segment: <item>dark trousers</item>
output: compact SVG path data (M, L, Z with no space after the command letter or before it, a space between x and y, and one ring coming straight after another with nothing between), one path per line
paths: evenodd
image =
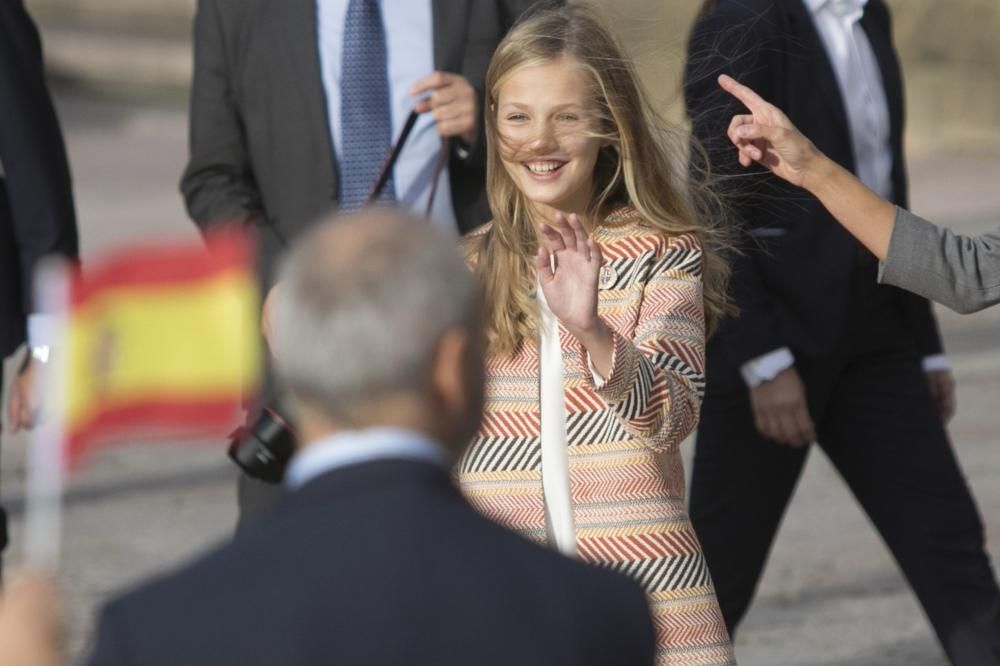
M819 443L882 536L916 594L949 658L956 664L1000 664L1000 594L985 550L982 521L935 407L916 351L884 287L856 287L842 344L825 358L797 359L797 368L806 386L810 411L817 429ZM690 516L702 544L729 631L732 635L752 600L777 529L806 460L807 448L796 449L761 437L754 425L748 389L734 382L713 389L711 375L698 431L690 498Z

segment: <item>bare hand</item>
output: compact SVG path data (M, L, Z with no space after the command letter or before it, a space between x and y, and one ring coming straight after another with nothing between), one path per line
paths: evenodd
M275 329L276 305L280 291L280 283L271 287L266 296L262 306L261 325L262 332L272 356L276 356L275 349L276 342L275 335Z
M29 359L12 384L8 401L8 422L14 433L34 427L39 411L37 388L38 376L40 372L39 364L35 359Z
M735 115L728 129L728 136L739 151L739 163L748 168L754 161L764 165L776 175L799 187L804 186L806 175L819 153L813 144L796 128L782 111L766 101L750 88L725 75L719 77L720 86L739 100L747 107L751 115Z
M583 338L602 325L597 310L599 273L602 262L602 255L599 247L588 234L582 223L575 214L566 217L557 212L551 225L543 223L540 227L543 240L536 256L536 267L539 281L550 310L570 332L579 338ZM555 267L553 271L553 256Z
M438 133L445 138L458 137L468 146L476 141L478 125L477 121L478 115L476 94L474 89L465 78L460 75L446 72L437 71L413 85L409 92L414 96L430 92L429 97L418 102L415 107L418 113L432 112L437 124Z
M954 416L957 408L956 387L952 372L948 370L926 372L931 394L934 399L940 418L944 424L948 424Z
M764 437L795 447L804 446L816 440L815 428L807 407L805 388L795 368L791 367L779 374L773 379L751 389L751 400L756 428Z
M0 664L23 666L60 666L63 662L63 633L58 601L54 586L43 577L23 576L6 586L0 601Z

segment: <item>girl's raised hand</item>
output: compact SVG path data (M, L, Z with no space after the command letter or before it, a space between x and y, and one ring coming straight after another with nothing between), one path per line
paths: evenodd
M588 234L583 224L575 214L565 216L557 212L551 224L542 224L540 228L543 238L536 256L536 265L539 282L549 308L570 332L581 339L601 325L597 312L599 275L602 263L602 256L599 246Z

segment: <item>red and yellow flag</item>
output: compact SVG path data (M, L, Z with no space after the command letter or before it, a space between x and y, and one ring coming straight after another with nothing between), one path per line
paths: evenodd
M222 435L232 429L240 415L243 398L255 387L259 372L258 294L253 276L251 247L244 237L229 233L211 239L207 248L200 244L126 248L70 279L66 333L62 349L64 364L66 456L70 465L88 450L129 437Z

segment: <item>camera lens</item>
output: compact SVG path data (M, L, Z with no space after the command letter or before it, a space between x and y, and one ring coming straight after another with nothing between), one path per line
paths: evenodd
M248 428L242 429L236 433L229 449L229 456L247 475L260 480L276 484L281 482L286 466L294 451L295 441L294 434L286 421L272 409L266 407L255 422Z

